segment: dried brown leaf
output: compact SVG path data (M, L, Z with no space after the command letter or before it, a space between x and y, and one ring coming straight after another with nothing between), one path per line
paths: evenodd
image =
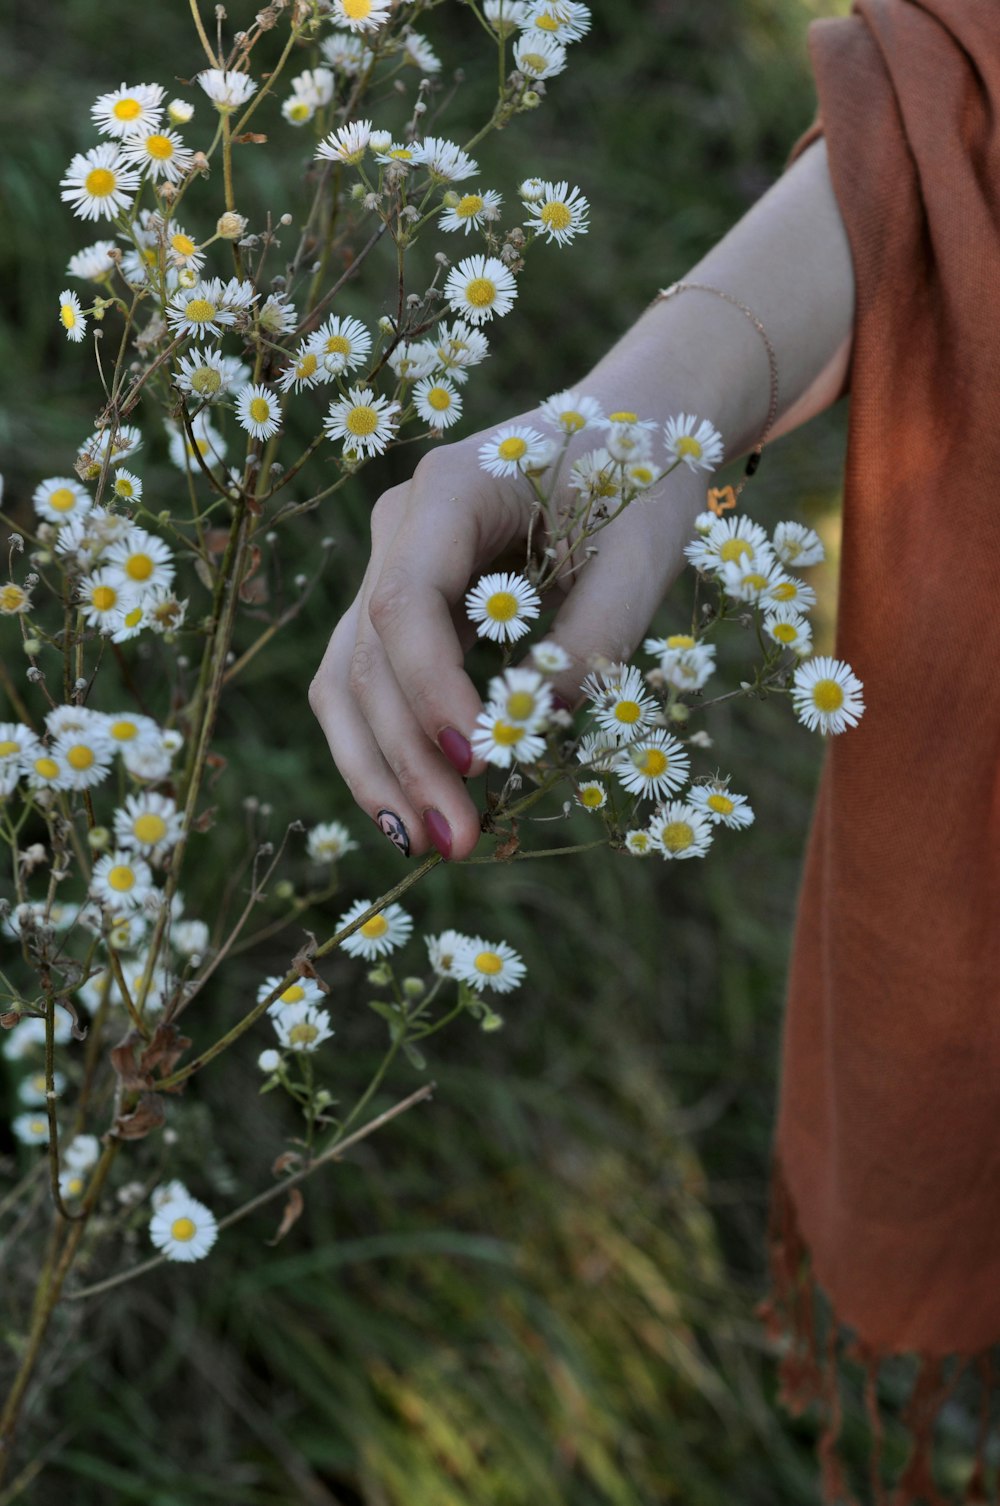
M273 1239L264 1242L270 1246L275 1246L284 1238L300 1217L304 1208L304 1200L299 1188L295 1187L290 1189L280 1225Z
M124 1140L137 1140L145 1137L165 1122L165 1110L162 1100L157 1094L143 1093L132 1113L118 1115L112 1127L111 1134L114 1138Z

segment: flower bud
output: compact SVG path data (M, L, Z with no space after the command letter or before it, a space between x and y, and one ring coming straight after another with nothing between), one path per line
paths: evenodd
M278 1070L281 1064L282 1059L280 1053L274 1049L266 1049L259 1054L257 1064L261 1071L267 1073L272 1073Z
M402 988L404 995L408 998L416 1000L423 996L425 989L425 985L422 979L413 975L402 980Z
M103 826L95 826L87 832L87 841L90 848L95 851L103 851L109 846L111 839L111 834L108 828Z
M221 239L234 240L241 238L248 225L248 219L235 211L227 211L219 218L216 228L216 233Z
M681 702L675 702L670 708L669 714L672 721L679 724L683 724L687 722L690 716L690 710L688 706Z
M167 113L172 125L182 125L188 123L194 115L194 107L190 102L175 98L167 105Z

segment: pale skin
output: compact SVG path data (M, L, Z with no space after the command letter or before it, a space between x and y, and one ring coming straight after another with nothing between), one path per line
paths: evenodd
M464 781L486 767L466 750L482 701L463 664L473 637L463 614L464 595L480 574L524 549L532 492L523 477L496 479L481 471L477 450L492 429L430 451L407 482L382 494L373 510L371 557L357 597L337 624L309 692L310 704L326 735L332 756L358 804L373 819L388 810L404 825L414 856L436 847L448 859L468 857L480 836L480 813ZM854 313L854 277L848 241L829 177L825 142L816 141L707 255L682 278L723 289L750 307L765 326L778 360L779 408L773 439L828 408L844 389L850 359ZM605 412L629 408L660 423L683 411L709 419L722 434L727 459L749 452L763 431L769 400L768 358L759 334L741 312L710 294L688 290L649 308L588 374L566 384L597 398ZM567 582L549 635L571 656L571 668L555 680L555 689L569 705L596 659L627 660L640 642L660 602L685 563L682 551L706 502L707 473L681 466L660 486L636 500L596 541L599 549ZM515 419L545 429L536 412ZM601 442L588 434L581 450Z

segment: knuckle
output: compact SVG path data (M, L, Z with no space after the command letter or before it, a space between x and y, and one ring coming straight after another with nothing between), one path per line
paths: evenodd
M376 671L376 659L368 646L360 644L355 649L351 657L348 675L348 684L351 692L357 700L363 702L370 692Z
M382 573L369 601L368 612L371 623L379 633L390 629L406 609L410 600L410 588L406 571L399 567L389 567Z

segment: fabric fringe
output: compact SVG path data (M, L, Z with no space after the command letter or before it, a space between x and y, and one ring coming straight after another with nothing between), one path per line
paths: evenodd
M770 1292L755 1310L779 1355L779 1404L793 1417L799 1417L811 1406L817 1406L822 1428L815 1444L824 1506L998 1506L997 1435L991 1421L996 1382L993 1348L972 1355L943 1358L917 1352L906 1357L878 1352L841 1323L815 1277L809 1251L800 1231L793 1201L776 1155L773 1160L768 1228ZM935 1434L943 1412L962 1382L978 1391L978 1416L972 1470L964 1485L944 1488L935 1477ZM916 1370L905 1406L885 1404L878 1389L887 1365L898 1366L907 1357ZM854 1435L861 1433L866 1457L855 1462L858 1474L867 1474L865 1493L858 1495L851 1482L851 1462L847 1457L843 1387L847 1389L852 1452ZM887 1438L892 1435L894 1453L906 1450L895 1481L887 1480Z

